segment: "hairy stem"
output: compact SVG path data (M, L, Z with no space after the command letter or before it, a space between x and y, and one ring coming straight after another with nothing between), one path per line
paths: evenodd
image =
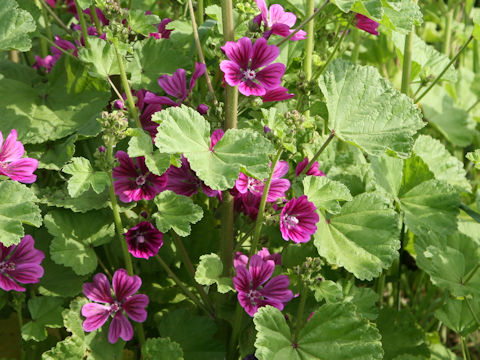
M77 13L81 27L82 33L84 40L86 49L87 48L89 48L88 37L87 27L85 19L84 14L78 3L78 0L74 0L77 12Z
M461 344L463 359L466 360L471 360L470 354L464 337L462 335L461 337Z
M308 172L320 155L325 149L333 139L335 136L335 130L331 130L329 137L327 139L321 147L307 165L302 171L300 174L301 175L305 174Z
M98 34L99 36L103 33L102 29L102 25L99 20L96 10L96 7L93 5L92 4L89 8Z
M451 30L452 26L454 9L450 9L447 14L446 18L445 19L445 39L443 45L443 53L448 57L450 53L451 41L452 34Z
M461 202L459 207L473 219L477 222L480 223L480 214L475 211L465 204Z
M401 92L408 96L409 93L411 74L412 52L413 42L415 31L414 25L411 31L405 38L403 63L402 74Z
M197 15L196 19L197 21L199 26L201 26L203 24L204 20L204 1L202 0L197 0Z

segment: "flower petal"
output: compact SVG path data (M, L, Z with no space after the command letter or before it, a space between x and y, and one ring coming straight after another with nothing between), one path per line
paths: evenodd
M225 45L220 48L225 52L225 53L228 58L239 66L242 70L247 70L250 59L252 56L252 46L251 39L247 37L243 37L236 42L227 41Z
M255 96L261 96L265 95L266 91L261 85L254 82L250 80L246 80L248 81L244 81L240 82L238 89L239 89L239 92L246 96L254 95Z
M255 254L250 258L249 270L251 277L251 283L252 289L257 289L261 285L267 281L272 275L275 267L275 264L273 260L263 260L259 255Z
M285 12L283 7L282 6L277 4L274 4L270 6L269 11L270 20L272 24L284 24L288 26L289 28L294 26L297 19L295 14L294 14L290 12Z
M4 290L4 291L8 291L12 290L17 291L22 291L22 292L26 290L24 287L22 287L16 283L16 282L4 275L5 274L0 273L0 288Z
M250 288L251 276L247 269L245 265L241 264L240 264L236 267L236 275L233 279L233 283L235 288L238 292L246 292L250 291Z
M224 73L224 77L226 82L231 86L235 86L239 84L243 78L243 74L239 66L239 65L232 61L228 60L223 60L220 64L220 68Z
M31 283L35 283L39 282L41 277L43 277L44 271L43 267L37 264L29 263L24 264L16 264L15 270L6 270L5 272L11 277L17 281L26 284Z
M114 317L111 323L109 331L108 338L109 342L113 344L117 342L119 337L126 341L132 340L133 336L133 329L131 324L121 312L117 312Z
M82 308L81 313L87 319L83 323L83 327L84 331L89 332L93 331L101 327L107 320L109 316L109 309L107 306L95 303L86 303Z
M267 26L269 26L268 23L268 15L267 6L265 0L256 0L256 3L261 12L262 19Z
M145 103L150 104L162 105L175 106L179 106L176 102L165 96L159 96L151 92L147 91L144 98Z
M239 303L250 316L253 317L256 312L257 312L258 308L257 306L253 305L248 295L243 292L239 292L237 296Z
M268 45L266 38L258 38L253 46L252 59L249 69L254 70L260 68L269 64L275 60L279 55L280 51L278 47L274 45Z
M269 65L260 71L256 74L256 78L263 86L266 90L274 89L280 86L281 82L281 78L285 71L285 65L281 63L276 63ZM265 93L261 94L265 96Z
M184 69L181 68L176 70L172 76L167 75L163 75L158 78L158 83L161 88L168 94L177 98L183 101L187 97L186 80L186 73Z
M115 272L113 279L113 286L116 297L118 301L122 301L126 299L131 295L137 292L140 287L142 283L141 278L135 275L129 276L125 269L120 269Z
M24 183L32 183L36 181L37 177L36 175L33 175L33 173L38 167L38 160L31 158L23 158L11 162L4 168L0 167L0 173L9 177L13 180L18 181Z
M206 71L206 65L201 63L196 62L195 67L194 73L193 73L191 78L189 84L188 94L192 91L196 83L197 79L201 77Z
M131 296L127 301L123 303L122 307L127 314L129 318L137 322L144 322L147 317L147 313L145 309L149 302L148 296L143 294L136 294Z
M91 300L106 303L113 303L113 300L111 294L110 282L109 281L105 274L99 273L93 277L93 282L89 283L85 283L83 286L83 291L84 295Z
M45 256L43 252L39 250L34 248L34 240L31 235L27 235L22 238L20 242L13 251L13 253L9 259L9 263L10 262L17 264L29 263L40 264Z
M117 178L128 177L126 178L136 177L139 175L137 169L133 160L129 157L127 153L123 151L117 151L115 155L119 162L119 166L115 167L113 170L113 177Z
M293 298L293 294L291 290L287 289L290 283L288 276L284 275L280 275L273 278L264 286L262 290L260 290L261 294L265 297L272 300L276 300L280 302L285 303L289 301Z
M293 98L296 95L293 93L288 93L288 89L284 87L278 87L278 88L271 90L267 90L266 94L263 97L263 102L270 102L286 100Z
M0 142L0 162L9 162L20 159L24 153L24 148L21 142L17 140L17 131L14 129L12 129L3 144L3 147Z

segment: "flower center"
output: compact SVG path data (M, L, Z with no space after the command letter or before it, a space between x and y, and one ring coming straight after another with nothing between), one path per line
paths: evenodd
M258 192L258 188L261 187L262 183L261 181L253 178L248 178L247 187L248 190L252 192Z
M258 305L256 303L259 299L260 301L262 297L259 291L255 290L250 290L247 294L247 296L252 305L254 306Z
M295 216L286 214L283 219L283 220L286 225L289 230L297 225L298 225L299 221Z
M110 313L110 314L114 315L115 313L121 309L121 304L117 301L116 301L112 304L111 304L109 309Z
M14 263L10 262L6 261L8 262L2 261L4 262L0 262L0 273L4 273L6 271L11 271L15 270L16 267Z
M146 241L145 237L141 234L137 236L137 242L140 243L144 243Z
M7 168L8 164L5 162L1 162L0 160L0 168L5 168L3 169Z
M245 71L243 71L244 79L245 80L254 80L256 76L256 72L253 70L248 69Z
M146 177L145 175L141 175L137 177L135 181L138 186L143 186L146 182Z

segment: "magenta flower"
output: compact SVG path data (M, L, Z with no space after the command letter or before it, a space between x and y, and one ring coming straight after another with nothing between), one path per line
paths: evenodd
M234 197L234 209L235 211L243 213L248 216L253 220L255 220L258 214L259 204L260 206L261 197L254 195L250 192L243 194L239 192L235 187L229 191Z
M306 173L306 175L319 176L327 176L320 170L319 169L319 164L316 160ZM307 156L306 158L299 163L298 164L295 171L295 175L298 177L308 164L309 160Z
M268 248L264 247L256 253L265 261L270 260L274 261L275 265L281 265L281 254L279 253L270 254ZM238 252L235 254L234 261L234 267L237 267L238 265L242 265L246 266L248 262L248 256L242 253L243 252Z
M56 0L46 0L46 3L50 5L51 7L55 7L56 3Z
M379 34L377 29L379 25L377 22L361 14L356 13L356 21L357 19L356 26L357 28L365 31L371 34L376 35L378 36Z
M38 167L38 160L31 158L21 158L24 154L24 148L21 142L17 140L17 131L13 128L4 142L3 141L3 135L0 130L0 174L9 177L13 180L25 183L31 183L35 182L37 177L33 173Z
M163 38L165 39L169 39L170 35L173 30L168 30L166 29L166 25L171 22L172 22L172 19L168 18L166 18L162 20L161 21L157 26L158 31L154 33L150 33L148 37L154 37L157 39Z
M73 56L78 57L78 50L76 46L71 42L67 40L63 39L58 36L55 36L55 40L54 43L60 48L66 51L69 51ZM61 57L63 53L61 50L54 46L52 46L51 49L53 55L57 60ZM69 50L75 50L72 52Z
M268 90L272 90L278 88L281 83L281 78L285 72L285 65L281 63L270 64L278 57L280 50L276 45L268 45L267 40L263 38L257 39L252 47L251 39L244 37L236 42L229 41L221 48L225 53L229 60L224 60L220 63L220 67L225 75L225 81L231 86L238 86L239 92L247 96L253 95L258 96L264 96Z
M277 199L285 196L285 192L290 188L290 180L281 178L288 173L289 167L288 163L285 161L279 161L275 167L267 198L267 202L275 202ZM238 179L235 184L235 188L242 194L246 194L248 192L260 197L262 196L267 179L259 180L248 176L240 172Z
M0 243L0 288L6 291L14 290L17 291L25 291L26 289L17 284L19 283L23 284L38 283L44 272L44 268L40 265L45 256L43 252L34 248L34 240L31 235L26 235L21 240L19 244L6 247Z
M274 260L263 260L260 256L255 254L251 257L249 266L247 271L247 266L243 264L236 265L236 275L233 279L234 286L238 293L238 301L248 314L253 317L259 307L270 305L275 307L280 310L283 310L284 305L294 297L292 291L288 289L289 284L289 280L288 276L284 275L277 276L271 279L275 266Z
M316 212L316 208L314 204L308 200L306 195L303 195L298 198L295 198L289 201L281 211L280 220L280 228L283 239L288 241L289 239L297 243L308 242L317 229L316 223L319 221L319 216Z
M163 234L158 230L148 221L143 221L138 224L127 231L124 235L126 239L129 251L134 257L147 259L157 254L163 243Z
M150 172L146 166L144 157L137 157L134 162L124 151L118 151L115 156L119 161L120 165L113 169L114 185L115 194L119 196L120 200L124 202L129 202L143 200L151 200L159 193L165 190L165 188L167 181L167 175L158 176Z
M208 114L207 113L209 108L208 105L204 104L200 104L199 106L198 104L197 111L202 115Z
M56 58L50 55L48 55L44 58L41 57L37 55L35 55L35 60L36 60L33 66L32 67L36 69L45 68L45 70L48 74L50 72L53 66L57 60Z
M108 337L110 343L116 343L120 337L127 342L133 338L133 329L131 324L124 315L124 311L132 321L143 322L147 319L147 313L145 309L149 302L148 296L141 294L135 294L139 289L142 283L140 277L136 276L129 276L126 270L120 269L115 272L113 279L113 290L114 294L113 298L110 283L105 275L100 273L96 274L93 278L93 282L83 284L83 291L84 295L94 302L85 304L82 308L82 315L87 318L83 323L83 331L90 332L102 327L109 317L112 317Z
M268 39L272 33L283 37L287 37L294 31L290 28L294 26L297 19L295 14L289 12L285 12L283 6L276 4L272 5L268 10L265 0L256 0L257 5L261 12L261 18L265 26L266 32L263 36ZM289 40L296 41L306 39L306 31L300 30Z
M293 93L288 93L288 89L284 87L279 87L277 88L272 90L268 90L264 96L262 98L263 102L270 102L288 100L294 97L296 95Z

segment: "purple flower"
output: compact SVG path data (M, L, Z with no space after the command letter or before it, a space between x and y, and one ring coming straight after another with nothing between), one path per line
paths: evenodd
M265 0L256 0L257 5L261 12L261 18L265 25L266 33L263 35L268 39L272 33L284 37L288 37L295 30L291 30L297 20L296 15L290 12L285 12L282 6L277 4L272 5L267 11ZM306 39L306 31L300 30L292 36L290 40L294 41Z
M275 265L281 265L281 254L279 253L270 254L268 248L264 247L256 253L265 261L270 260L274 261ZM242 265L246 266L248 262L248 256L242 253L243 252L238 252L235 254L234 261L234 267L237 267L238 265Z
M257 39L253 46L250 38L244 37L236 42L228 41L222 48L226 55L231 60L224 60L220 63L220 67L225 75L225 81L231 86L238 86L239 91L246 96L254 95L259 96L264 96L268 90L276 89L280 86L282 77L285 71L285 65L281 63L270 64L278 57L280 50L276 45L268 45L267 40L263 38Z
M283 239L288 241L289 239L297 243L309 242L312 234L314 234L317 228L316 224L319 220L319 216L316 212L316 208L314 204L308 200L306 195L303 195L298 198L295 198L289 201L281 211L280 220L280 228Z
M99 20L104 26L109 25L109 21L103 13L98 7L95 7L95 11ZM88 9L83 10L83 14L84 13L90 16L90 20L93 24L94 21L90 8L86 8Z
M306 175L320 176L327 176L320 170L319 169L319 164L316 160L306 173ZM308 157L305 158L299 163L298 164L295 171L295 176L299 176L304 169L308 164L309 162Z
M134 162L124 151L118 151L115 156L119 161L120 165L113 169L113 176L116 180L114 182L114 188L115 192L119 197L121 201L126 202L138 201L143 199L147 200L151 200L159 193L165 190L165 188L167 181L167 175L158 176L150 172L146 166L144 157L137 157Z
M258 214L259 204L260 206L261 197L254 195L250 192L243 194L239 192L235 187L229 191L234 197L234 209L235 211L243 213L248 216L253 220L255 220Z
M157 26L158 32L152 33L149 34L149 37L154 37L157 39L163 38L165 39L169 39L170 35L173 30L168 30L166 29L166 25L171 22L172 22L172 19L168 18L164 18Z
M203 115L207 114L209 107L205 104L200 104L199 106L198 104L197 111L202 115Z
M44 58L39 57L41 56L35 55L35 60L36 60L33 66L36 69L45 68L46 72L49 73L57 60L56 58L50 55L48 55Z
M113 290L114 294L113 298L110 283L105 275L100 273L95 275L92 282L83 284L83 292L85 296L94 302L86 304L82 307L82 315L87 318L83 323L83 331L90 332L102 327L109 317L112 317L108 337L109 342L113 344L117 342L119 337L126 341L132 340L133 334L133 329L131 324L124 315L124 311L132 321L143 322L147 319L147 313L145 309L149 302L148 296L141 294L136 294L142 283L140 277L136 276L129 276L126 270L120 269L115 272L113 279Z
M253 317L259 307L270 305L275 307L280 310L283 310L284 305L294 297L292 291L288 289L289 284L289 280L288 276L284 275L277 276L271 279L275 266L274 260L263 260L261 256L255 254L251 257L249 266L247 271L247 266L243 264L236 265L236 275L233 279L234 286L238 293L238 301L248 314Z
M31 158L21 158L24 154L24 148L21 142L17 140L17 131L13 128L4 142L3 141L3 135L0 130L0 174L9 177L13 180L25 183L31 183L35 182L37 177L33 173L38 167L38 160Z
M127 231L124 235L126 239L129 251L134 257L147 259L157 254L163 243L163 234L158 230L148 221L143 221L138 224Z
M264 96L262 98L263 102L272 102L277 101L288 100L294 97L296 95L293 93L288 93L288 89L284 87L279 87L277 88L272 90L268 90Z
M34 240L31 235L27 235L21 239L20 244L7 247L0 243L0 288L6 291L14 290L17 291L25 291L26 289L17 284L19 283L23 284L38 283L45 272L40 264L45 257L43 252L34 248Z
M63 39L58 36L55 36L55 40L54 43L60 48L66 51L73 50L75 51L71 52L73 56L78 57L78 50L76 46L71 42L67 40ZM52 46L51 49L53 55L57 60L61 57L63 53L61 50L54 46Z
M361 14L356 13L356 21L357 19L356 26L357 28L365 31L371 34L376 35L378 36L379 34L377 29L379 25L380 24Z
M267 198L267 202L275 202L277 199L285 196L285 192L290 188L290 180L281 178L288 173L289 167L288 163L285 161L279 161L275 167ZM263 193L265 184L268 179L260 180L248 176L240 172L238 179L235 184L235 188L242 194L249 192L256 196L261 197Z

